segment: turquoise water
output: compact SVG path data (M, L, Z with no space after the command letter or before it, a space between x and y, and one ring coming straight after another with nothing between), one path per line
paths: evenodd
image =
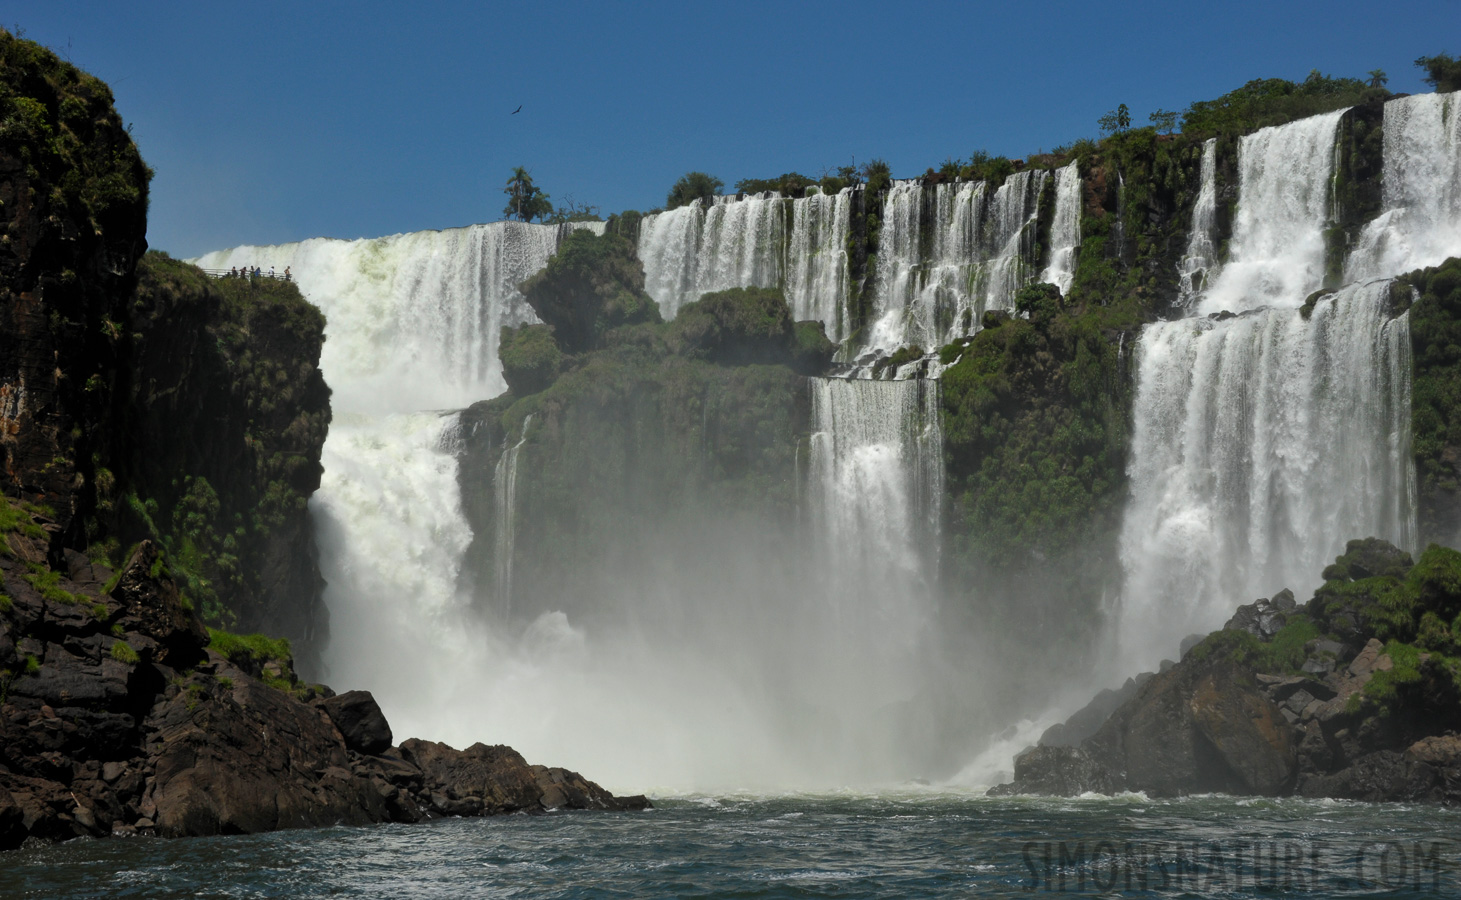
M618 815L575 813L439 821L422 825L324 829L202 839L79 841L0 855L0 898L287 898L632 897L805 898L1026 897L1042 895L1188 897L1461 897L1461 812L1436 808L1305 801L1256 801L1217 797L1156 802L1138 796L1079 800L993 799L931 793L871 796L702 797L660 800L654 812Z

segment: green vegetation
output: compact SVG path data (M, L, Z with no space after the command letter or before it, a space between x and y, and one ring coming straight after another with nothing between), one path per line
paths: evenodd
M820 322L793 323L787 302L779 289L737 288L705 295L698 301L684 305L666 329L665 338L672 352L690 359L702 359L726 365L785 364L805 374L820 372L830 360L834 346L826 339Z
M41 666L40 662L36 656L28 654L24 657L23 673L27 675L34 675L40 670Z
M1461 529L1461 475L1457 462L1461 457L1461 259L1449 259L1440 266L1411 273L1401 281L1414 289L1416 298L1409 311L1414 371L1412 387L1412 446L1416 464L1419 508L1418 513L1421 538L1449 537Z
M1131 117L1127 105L1123 103L1114 110L1109 111L1099 118L1098 125L1103 135L1119 134L1129 129L1131 125Z
M112 658L125 664L132 665L136 664L141 660L136 651L125 641L118 639L112 645L110 651Z
M292 652L290 642L283 638L274 638L261 634L239 635L211 627L207 629L210 639L209 648L228 658L237 665L241 666L248 662L262 662L284 660L292 660Z
M257 678L267 686L300 697L307 696L311 689L298 681L293 668L294 664L290 642L283 638L272 638L262 634L239 635L209 627L209 649L227 658L235 665ZM232 681L225 686L232 688Z
M1441 53L1430 57L1422 56L1415 61L1415 65L1423 69L1426 73L1422 80L1440 92L1452 92L1461 90L1461 58L1455 58L1447 53Z
M1019 293L1017 304L1038 313L1033 319L1014 319L978 333L971 342L940 353L946 360L960 354L961 360L941 376L948 486L952 502L947 529L949 584L978 585L982 603L993 603L1009 628L1027 629L1047 647L1088 634L1100 609L1102 593L1120 577L1114 544L1125 494L1126 426L1131 389L1119 361L1115 327L1123 322L1119 310L1071 307L1051 285L1035 285Z
M323 339L324 319L291 282L268 279L210 279L196 267L149 252L138 266L138 283L131 305L135 375L124 386L129 401L124 422L131 453L116 460L105 478L97 478L98 520L89 530L95 538L94 553L118 570L128 557L117 554L122 547L150 537L160 546L187 602L197 604L205 620L215 624L260 621L265 602L263 584L279 575L270 572L272 540L280 534L307 532L307 498L320 482L319 454L330 419L328 392L316 364Z
M556 254L543 269L523 283L520 289L540 319L552 329L553 337L565 353L579 353L602 346L607 331L627 324L660 322L659 308L644 290L644 273L629 242L616 234L595 235L587 231L576 231L565 238Z
M1327 76L1314 69L1302 83L1281 79L1256 79L1214 100L1193 102L1183 115L1183 131L1188 134L1199 133L1205 136L1215 132L1243 133L1350 106L1388 99L1391 95L1385 88L1360 79Z
M1301 614L1293 614L1286 625L1269 641L1262 641L1249 632L1242 630L1225 630L1214 632L1191 650L1187 658L1194 661L1209 659L1227 660L1262 673L1298 674L1308 655L1306 644L1324 636L1314 622Z
M32 563L27 564L28 573L22 576L42 597L51 602L73 605L79 602L81 598L59 587L61 573L51 570L43 565Z
M742 179L735 184L735 192L739 194L755 194L767 192L779 192L783 197L798 198L803 196L808 188L819 185L819 181L792 171L772 179Z
M0 613L7 613L11 611L13 607L13 599L9 596L3 593L0 593Z
M692 171L683 176L672 186L666 201L666 209L674 209L691 203L696 200L709 200L718 195L724 184L721 180L702 172Z
M501 331L499 355L505 381L516 396L525 396L543 390L556 379L564 362L564 355L555 341L552 328L546 325L525 325L517 328L505 327Z
M510 197L502 214L507 218L516 218L524 222L550 215L554 211L549 196L533 183L531 176L524 167L514 167L512 174L502 191Z
M114 109L112 93L103 81L59 59L52 51L0 28L0 154L19 159L39 198L59 220L85 224L96 235L140 224L145 214L151 175Z

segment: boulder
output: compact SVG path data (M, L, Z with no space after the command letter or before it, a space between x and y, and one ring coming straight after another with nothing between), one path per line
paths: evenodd
M1229 771L1237 776L1243 793L1271 796L1284 794L1291 785L1297 769L1294 734L1280 710L1260 693L1229 673L1221 678L1217 672L1206 676L1197 686L1189 702L1195 727L1216 750Z
M388 723L371 693L367 691L356 690L318 701L314 704L324 711L340 732L348 748L365 755L377 755L392 747L392 733Z
M1013 782L995 787L989 791L989 796L1006 796L1022 794L1072 796L1090 792L1110 794L1121 788L1121 780L1102 763L1080 748L1072 747L1038 746L1016 758Z

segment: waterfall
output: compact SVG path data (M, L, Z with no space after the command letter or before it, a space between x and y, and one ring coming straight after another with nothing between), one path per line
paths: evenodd
M333 390L332 405L336 412L402 412L459 406L500 393L505 387L497 354L501 328L538 321L516 286L545 265L563 233L555 226L504 222L438 231L417 232L367 240L316 239L275 246L246 246L210 253L196 261L202 267L220 269L254 265L281 273L288 266L303 295L326 313L328 338L322 351L321 368Z
M983 301L976 315L987 309L1013 309L1014 294L1031 280L1030 263L1035 241L1035 219L1038 212L1039 198L1049 179L1049 172L1042 170L1025 170L1009 176L993 197L986 227L989 231L988 245L998 249L991 255Z
M1389 101L1384 108L1383 213L1365 227L1347 264L1346 279L1351 280L1399 275L1417 268L1437 265L1449 257L1461 256L1461 93L1421 94Z
M488 646L456 582L472 533L461 507L457 457L447 445L456 417L421 411L457 407L498 394L505 388L496 351L501 327L538 321L515 286L545 265L568 229L602 227L602 223L576 224L570 228L518 223L494 224L352 241L321 239L270 247L243 247L207 254L197 262L212 269L255 264L282 273L287 265L304 295L326 313L326 338L320 366L332 390L333 421L322 453L323 481L310 502L331 619L331 638L322 655L331 680L373 692L399 734L472 737L476 729L443 730L441 710L451 710L456 696L473 689L461 676ZM382 666L381 660L411 660L410 664Z
M1068 294L1074 276L1076 257L1080 242L1080 223L1082 184L1077 161L1073 161L1058 171L1056 178L1056 199L1050 237L1050 247L1047 267L1040 277L1040 281L1055 284L1063 294Z
M846 611L881 628L905 628L908 611L900 600L910 584L931 586L936 568L943 486L942 440L937 380L876 381L817 378L812 380L811 480L819 535L828 542L835 573L855 588L838 594L859 594L877 604L877 609Z
M504 620L510 615L512 607L512 570L516 536L515 524L518 460L534 415L525 416L519 440L503 452L494 471L495 538L494 557L495 590L494 597L498 614Z
M844 341L850 331L846 313L846 304L850 279L848 247L854 192L853 188L845 188L835 194L828 195L818 192L792 202L793 224L786 270L786 296L795 320L818 320L824 324L828 336L835 344Z
M1187 307L1203 289L1217 262L1216 207L1216 138L1211 138L1204 141L1201 159L1199 192L1193 208L1186 251L1178 266L1179 284L1178 306Z
M768 193L740 199L733 197L715 197L708 203L698 200L677 209L645 216L640 223L638 254L645 270L647 292L656 300L665 319L672 319L680 307L708 293L736 287L778 287L782 283L784 230L780 194Z
M1307 321L1299 310L1268 308L1228 318L1186 319L1147 325L1137 348L1138 378L1129 471L1132 493L1120 540L1126 581L1120 631L1128 667L1133 652L1147 664L1174 653L1182 636L1219 627L1237 605L1290 587L1301 599L1319 585L1321 571L1351 538L1377 536L1414 550L1414 475L1410 441L1410 346L1408 313L1391 319L1389 281L1352 285L1319 301Z
M866 344L869 349L886 352L905 345L918 345L930 352L955 337L974 331L984 310L1012 308L1014 294L1031 280L1035 238L1034 227L1041 192L1050 178L1045 170L1027 170L1012 174L991 196L984 182L942 184L926 187L915 181L896 181L885 198L878 254L874 318Z
M1332 184L1336 166L1338 126L1344 109L1260 130L1241 139L1239 146L1240 183L1237 214L1227 260L1198 305L1201 315L1225 310L1240 312L1264 306L1300 306L1309 294L1323 286L1325 271L1325 230L1332 216Z

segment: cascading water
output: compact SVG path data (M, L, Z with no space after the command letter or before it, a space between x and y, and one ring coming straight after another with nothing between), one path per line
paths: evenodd
M941 184L926 188L917 181L896 181L885 197L878 253L875 320L866 343L868 349L886 352L908 344L931 350L960 335L974 331L984 310L1012 308L1014 294L1033 276L1034 225L1040 195L1050 176L1045 170L1028 170L1012 174L991 197L984 182ZM1077 220L1061 236L1073 248L1079 237ZM931 198L933 210L924 209ZM933 231L925 235L926 222Z
M786 296L795 320L818 320L824 324L828 336L835 344L844 341L850 331L846 308L850 278L848 248L854 192L854 188L845 188L835 194L814 193L805 198L793 201L793 225L786 269Z
M515 286L545 265L565 231L559 227L518 223L494 224L357 241L319 239L271 247L242 247L211 253L197 261L207 268L254 266L290 271L305 296L325 312L328 324L320 367L332 388L333 421L322 455L324 476L311 504L333 634L322 655L332 680L372 691L400 734L447 734L441 712L474 690L453 669L472 667L489 644L456 586L457 574L472 534L461 508L456 458L448 446L455 417L420 410L456 408L500 393L504 387L496 350L501 327L537 320ZM602 231L602 222L574 226Z
M1391 319L1389 281L1350 286L1318 301L1309 319L1293 309L1262 309L1226 319L1185 319L1146 326L1138 348L1138 373L1130 467L1132 494L1120 541L1126 580L1119 637L1128 667L1133 656L1148 664L1173 653L1183 635L1219 628L1237 605L1290 587L1302 601L1318 584L1318 574L1352 537L1377 536L1414 550L1414 477L1410 441L1410 345L1408 313Z
M1191 219L1187 247L1178 268L1179 282L1178 306L1188 307L1205 286L1217 262L1216 229L1217 220L1216 185L1216 138L1204 141L1200 165L1200 184Z
M1201 315L1223 311L1240 312L1266 306L1300 306L1309 294L1323 286L1325 270L1325 229L1332 215L1332 192L1337 150L1336 134L1345 109L1254 132L1242 138L1239 147L1240 186L1237 212L1227 260L1196 306Z
M811 481L818 532L828 542L834 562L831 569L861 589L837 592L839 596L884 593L868 586L882 584L894 592L888 599L900 599L908 583L931 586L936 568L943 480L942 443L937 380L874 381L812 378L813 435L811 441ZM907 611L901 604L887 609L854 611L857 622L875 621L877 629L909 627Z
M1039 204L1039 198L1049 179L1049 173L1044 170L1025 170L1009 176L992 198L986 226L988 246L998 249L990 254L982 304L975 315L986 309L1013 309L1014 295L1031 279L1030 263L1035 241L1034 224Z
M733 197L714 197L709 203L699 200L670 211L648 215L641 220L637 252L646 272L646 291L659 304L663 317L672 319L681 306L711 292L738 287L779 287L782 279L785 235L780 196L774 192L740 199Z
M502 453L494 473L495 530L494 571L496 578L494 597L499 618L506 619L511 613L512 581L512 569L516 538L515 518L518 460L534 416L530 414L525 417L519 439Z
M1076 256L1080 242L1080 219L1082 183L1077 162L1073 161L1058 171L1056 177L1056 201L1051 229L1048 265L1038 280L1054 284L1065 294L1069 293L1075 270Z
M1393 276L1421 267L1437 265L1449 257L1461 256L1461 92L1422 94L1389 101L1384 109L1383 213L1367 225L1347 263L1346 276L1349 280Z

